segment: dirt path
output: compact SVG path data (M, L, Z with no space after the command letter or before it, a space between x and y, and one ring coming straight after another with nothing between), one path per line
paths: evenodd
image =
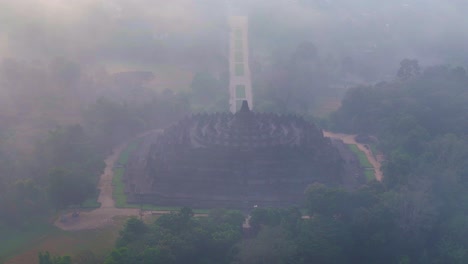
M113 172L113 168L119 157L121 152L124 150L128 143L128 141L114 148L113 152L105 161L106 166L103 173L100 177L99 185L100 193L97 201L101 203L101 207L88 212L81 212L79 217L72 217L70 213L64 216L65 221L61 221L60 217L54 224L58 227L64 230L74 231L78 230L93 229L101 227L112 222L112 218L116 216L136 216L140 213L138 209L128 208L115 208L115 204L112 196L113 186L112 182Z
M323 133L325 137L333 138L342 140L344 143L349 144L355 144L360 150L364 152L369 161L372 165L374 168L374 173L376 180L381 181L382 181L383 177L383 174L381 170L381 160L376 158L375 157L372 153L371 150L364 145L360 143L355 140L356 135L343 134L330 132L324 130Z
M101 207L91 211L80 213L79 217L72 217L71 213L65 215L56 220L54 225L64 230L74 231L100 228L112 222L115 216L140 216L140 210L133 208L116 208L115 205L112 194L113 190L112 177L113 179L113 167L119 158L121 153L127 146L131 140L130 140L114 148L112 154L106 158L105 163L106 166L103 173L100 177L99 185L100 193L97 201L101 203ZM170 211L149 211L144 213L144 215L161 214L170 213ZM154 133L161 130L152 130L144 133L140 134L133 139L140 138L152 133ZM66 220L61 222L62 217Z
M105 161L106 166L103 174L101 175L99 183L100 194L98 198L98 202L101 203L101 208L115 208L115 204L112 195L113 187L112 189L113 168L119 157L121 152L122 152L128 144L122 144L115 148L112 153Z

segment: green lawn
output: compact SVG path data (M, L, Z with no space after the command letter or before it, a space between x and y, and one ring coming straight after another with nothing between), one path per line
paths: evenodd
M128 145L121 153L118 160L118 165L122 166L124 167L113 168L114 174L112 181L114 189L113 192L113 196L115 203L116 207L120 208L125 207L129 207L126 201L127 200L125 192L125 185L123 181L123 177L125 173L125 168L132 153L139 145L141 141L139 140L134 140L128 144Z
M16 236L20 235L19 238L8 239L0 238L0 245L3 246L3 242L8 245L20 239L24 242L21 244L16 244L14 250L0 256L0 264L3 259L8 264L31 263L37 263L37 258L38 252L48 251L53 255L69 255L73 257L81 252L89 251L99 256L104 256L110 252L114 246L117 238L128 217L115 217L113 222L105 227L94 230L87 230L72 232L63 231L50 225L38 226L39 232L32 236L33 232L29 232L27 236L20 234L13 234Z
M125 171L125 169L121 168L116 168L115 170L114 168L114 173L112 181L113 183L113 197L115 202L115 206L119 208L123 207L127 207L125 191L125 186L122 179Z
M128 71L149 71L154 73L159 77L152 81L155 85L148 86L153 90L160 92L162 92L165 88L170 87L175 93L188 91L194 75L198 70L197 66L192 67L182 63L142 63L138 62L130 63L127 61L113 60L115 61L103 61L110 74ZM123 91L117 90L117 94Z
M366 177L367 181L371 181L375 180L375 173L374 169L367 168L364 172Z
M372 164L371 164L367 158L367 157L364 152L359 149L356 144L351 144L349 145L348 145L351 151L353 151L358 157L360 164L363 168L373 168Z
M125 166L126 165L131 154L138 146L140 143L140 141L138 140L137 140L130 142L126 149L122 151L119 157L118 163L121 165Z
M19 253L23 249L29 247L42 238L48 235L58 232L58 229L54 227L47 223L41 222L23 229L23 230L14 229L10 228L3 228L0 226L1 239L0 240L0 263L4 263L1 261L7 259L12 256Z
M361 167L365 168L364 169L364 174L367 180L367 181L371 181L375 180L375 178L374 169L372 165L369 161L367 157L364 152L359 149L356 144L351 144L347 146L351 149L349 150L353 151L356 154L359 160Z
M81 208L88 209L93 209L98 208L102 205L97 201L99 194L98 192L96 195L87 199L81 206Z

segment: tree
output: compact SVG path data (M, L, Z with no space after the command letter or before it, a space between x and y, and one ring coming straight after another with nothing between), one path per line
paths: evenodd
M103 264L105 259L101 256L99 256L88 250L87 250L79 252L76 256L73 257L73 264Z
M120 264L135 263L139 263L136 257L137 256L132 255L131 251L128 248L124 247L120 247L122 248L115 249L112 251L104 263L105 264Z
M120 247L122 247L126 246L135 241L139 239L141 239L142 235L146 233L148 231L148 227L146 226L144 222L136 218L130 218L126 223L124 229L120 232L120 236L116 244Z
M405 59L400 62L400 69L398 70L397 77L401 80L407 80L413 77L418 77L421 73L421 69L417 60Z
M189 208L183 208L178 212L161 216L151 225L147 225L140 220L134 218L129 220L121 232L115 248L111 255L107 258L106 263L112 264L129 263L138 263L147 264L154 263L175 264L192 263L196 264L213 263L227 264L231 263L234 254L232 247L242 238L242 233L241 224L243 219L239 219L239 215L233 212L229 213L219 211L215 213L216 217L209 217L197 219L193 219L193 211Z
M168 230L176 234L189 230L193 224L193 217L194 213L190 208L184 207L176 213L167 214L160 217L155 221L159 226Z
M38 256L39 262L39 264L72 264L71 257L69 256L51 256L49 252L47 251L45 252L39 252Z
M237 259L234 263L243 264L272 264L293 263L297 263L297 247L292 239L290 239L286 230L279 226L274 227L264 227L254 239L244 240L239 244L239 252Z
M468 249L465 244L459 244L450 240L444 239L438 243L438 247L437 249L438 253L438 257L435 263L447 263L460 264L467 263L468 259Z
M72 205L81 205L92 192L94 188L93 183L87 181L83 178L81 178L77 175L74 175L70 172L62 168L56 168L51 170L49 174L49 181L48 192L52 202L55 205L56 209L61 209L67 206Z
M309 212L311 216L320 215L340 219L338 218L348 217L350 213L351 195L343 189L335 188L329 188L321 184L316 183L309 187L306 192L307 196L307 205Z
M256 232L260 231L261 227L264 226L277 226L281 224L282 215L282 211L280 209L270 208L256 208L251 212L250 217L250 225L252 229Z
M347 249L349 249L351 240L349 232L345 223L336 219L335 219L318 215L311 219L303 222L300 233L295 238L297 249L297 257L302 260L302 263L346 263Z

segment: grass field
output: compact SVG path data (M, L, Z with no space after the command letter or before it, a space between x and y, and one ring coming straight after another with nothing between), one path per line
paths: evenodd
M329 116L332 112L336 111L340 108L341 104L341 97L335 96L324 96L317 99L318 103L314 105L313 109L312 110L312 114L316 117L321 118L325 118Z
M375 180L375 174L374 169L366 168L364 172L366 177L367 181L371 181Z
M363 168L373 168L372 164L371 164L367 158L367 157L364 152L359 149L356 144L351 144L349 145L348 145L351 150L352 151L357 155L360 163Z
M140 142L140 141L137 140L130 142L126 149L122 151L119 157L118 163L120 164L118 165L126 166L128 162L128 160L132 152L139 146Z
M98 256L106 256L114 246L115 241L118 237L119 233L128 217L116 217L111 224L103 228L95 230L90 230L75 232L68 232L60 230L52 226L47 226L41 231L39 236L32 237L30 236L27 237L27 243L19 247L20 248L4 256L5 264L14 264L37 263L37 256L38 252L48 251L54 255L67 255L74 256L86 251L91 252ZM13 240L8 239L8 245ZM4 241L3 236L1 241Z
M113 196L115 204L115 206L119 208L126 207L127 207L126 200L126 196L124 191L125 187L123 181L123 175L125 171L123 168L115 168L114 171L113 179L112 180L114 189L113 190Z
M20 253L21 250L30 246L42 238L57 231L58 230L49 224L45 223L38 223L37 225L31 226L22 230L17 230L9 228L0 228L1 237L0 240L0 263L5 260L14 255Z
M116 73L130 71L149 71L153 73L154 77L147 86L154 90L160 92L166 89L170 89L176 92L188 91L193 78L194 73L198 68L187 66L186 64L182 65L163 63L165 64L155 64L135 63L121 62L115 61L113 62L107 62L106 67L111 74Z
M364 169L364 174L368 182L369 181L375 180L374 168L363 151L362 151L354 144L347 145L350 149L352 151L356 154L359 160L361 167L365 168Z
M93 209L98 208L102 205L97 201L99 194L98 192L96 195L87 199L81 206L81 208L88 209Z
M132 153L139 146L140 142L139 140L135 140L130 142L126 148L120 153L118 160L118 167L113 168L114 174L112 179L113 187L114 187L113 192L113 197L115 202L115 206L119 208L125 208L132 207L127 204L127 198L125 192L125 185L123 181L123 177L125 173L125 168Z

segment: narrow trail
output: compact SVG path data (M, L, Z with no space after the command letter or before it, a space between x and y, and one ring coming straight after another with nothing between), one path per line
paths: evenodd
M128 141L114 148L112 153L105 161L106 166L103 173L100 177L99 185L100 193L97 201L101 203L101 207L91 211L85 212L80 212L79 217L72 217L71 213L64 215L65 221L61 221L61 217L55 221L54 225L61 229L71 231L91 229L95 229L111 223L114 216L138 216L140 210L131 208L116 208L112 195L113 187L112 181L114 164L116 163L121 153L127 147Z
M115 208L115 204L112 195L113 187L112 189L113 168L121 153L125 148L128 144L122 144L115 148L112 153L105 161L105 169L103 173L100 178L99 185L100 193L98 198L98 202L101 203L101 208Z
M383 179L383 174L381 170L381 159L376 158L373 154L370 149L365 146L364 144L360 143L355 140L356 136L356 135L343 134L330 132L324 130L323 133L325 137L331 138L338 139L342 140L345 144L353 144L357 146L360 150L364 152L367 158L374 168L374 174L377 181L382 181Z
M65 221L61 221L61 216L53 224L62 230L75 231L100 228L108 224L112 223L114 217L119 216L140 216L140 210L135 208L116 208L112 194L113 190L113 185L112 181L113 175L113 169L115 164L118 160L122 151L125 149L132 140L146 136L146 135L160 131L161 130L151 130L138 135L131 140L121 144L113 149L112 154L105 159L105 168L103 174L101 174L99 184L100 193L98 199L102 206L91 211L83 212L82 211L78 217L72 217L71 212L64 216ZM154 214L166 214L171 212L169 211L145 211L142 216L146 216Z

